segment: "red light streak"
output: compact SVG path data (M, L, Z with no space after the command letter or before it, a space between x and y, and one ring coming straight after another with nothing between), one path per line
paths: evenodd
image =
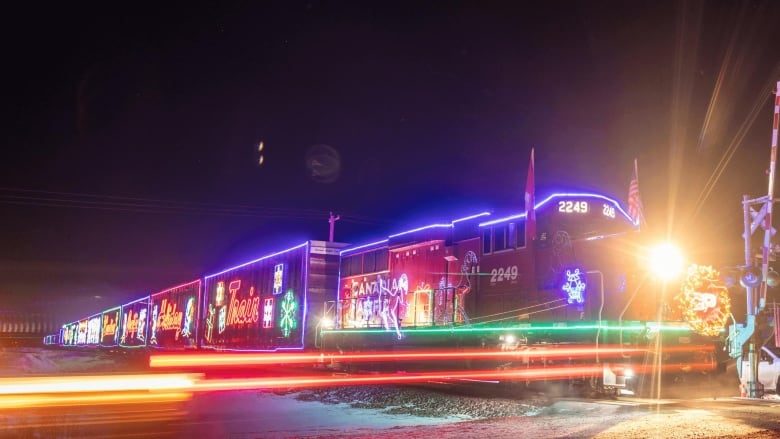
M571 378L600 377L603 371L604 364L590 364L586 365L572 365L549 367L506 369L508 370L443 371L399 374L379 374L352 376L309 376L257 378L208 379L198 382L192 391L216 391L284 388L301 388L329 386L405 384L428 382L432 381L447 382L471 380L538 381ZM712 370L713 366L709 363L685 365L692 370ZM634 372L644 373L659 371L651 366L641 366L637 369L633 368ZM661 367L661 371L680 371L680 365L666 365Z
M208 392L217 391L357 385L406 384L436 381L445 382L472 380L537 381L571 378L597 377L602 375L604 367L610 366L615 370L630 368L636 374L689 371L706 371L715 369L712 362L698 363L670 363L660 367L640 365L631 366L607 363L573 364L536 367L521 367L509 369L431 371L415 373L396 373L361 375L260 377L240 378L207 378L198 374L154 374L12 378L0 380L0 409L10 409L32 407L124 404L181 401L188 400L194 392Z
M522 349L510 351L472 350L408 351L396 351L365 353L319 353L315 354L307 353L235 353L219 352L203 354L156 354L150 356L149 367L158 368L185 367L232 367L289 364L307 364L329 362L363 362L410 361L479 360L489 360L494 359L527 361L533 359L575 358L602 357L634 356L651 352L651 350L618 346L580 346L576 347L554 347ZM674 353L694 351L714 351L711 345L698 345L696 346L677 346L662 349L663 353Z
M351 376L305 376L289 377L253 378L209 379L198 382L193 391L207 391L288 388L330 386L398 384L404 384L426 382L434 380L439 381L454 381L470 379L489 380L501 379L524 380L539 380L559 378L574 376L596 376L602 373L602 365L579 365L550 368L545 368L498 370L454 371L445 371L399 374L378 374Z

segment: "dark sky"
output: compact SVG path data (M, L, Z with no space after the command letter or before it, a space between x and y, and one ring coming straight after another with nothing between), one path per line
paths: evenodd
M57 2L7 7L2 15L2 116L0 172L0 299L14 306L30 303L97 311L308 239L328 239L328 211L339 213L335 240L358 243L413 226L483 210L520 211L531 147L535 148L537 197L563 188L597 190L625 202L633 161L637 157L649 236L672 236L701 264L739 264L743 259L741 195L765 196L771 137L772 92L780 74L780 3L775 1L327 2L293 0L276 2ZM308 169L310 154L325 168ZM258 142L264 141L263 164L259 165Z

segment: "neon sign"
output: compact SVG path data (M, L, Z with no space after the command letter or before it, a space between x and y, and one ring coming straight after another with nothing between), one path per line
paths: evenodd
M278 295L282 293L283 283L284 268L284 264L278 264L274 266L273 289L273 295Z
M112 319L108 314L103 314L103 338L115 338L116 334L116 320Z
M558 212L565 213L589 213L589 205L587 201L574 201L569 200L565 201L558 201Z
M77 335L76 344L81 345L86 344L87 338L87 320L82 320L78 322L78 330Z
M563 282L562 289L567 295L567 300L569 304L575 303L580 304L584 303L584 295L587 285L585 281L584 272L583 272L578 268L572 270L567 269L565 275L567 279Z
M192 325L195 318L195 310L196 312L195 303L195 297L190 297L187 302L186 307L185 321L182 327L182 336L187 337L192 337Z
M170 302L166 299L163 299L160 309L160 313L157 317L157 329L162 331L173 330L177 332L177 337L181 330L181 325L183 313L181 310L177 310L177 304Z
M259 320L259 301L260 297L254 295L255 291L254 286L250 287L249 292L249 297L240 300L235 297L241 285L241 280L231 281L228 288L230 296L226 320L226 326L241 325L248 323L257 323Z
M295 315L298 305L292 290L288 290L282 301L281 306L280 326L283 332L284 337L288 337L293 329L297 328L297 320Z
M273 327L273 310L274 300L275 299L271 298L264 299L263 312L263 317L262 328L269 328Z
M101 319L101 315L99 314L94 316L90 317L87 323L86 340L86 344L99 344L100 342Z

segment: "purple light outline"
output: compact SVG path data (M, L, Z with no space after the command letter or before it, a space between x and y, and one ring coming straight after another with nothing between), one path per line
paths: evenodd
M197 293L196 305L195 328L196 339L197 339L199 332L199 323L201 316L202 303L201 302L203 279L199 278L198 279L171 287L150 295L150 301L148 311L151 320L151 316L152 306L154 302L154 298L160 295L171 292L178 289L182 289L196 283L198 284ZM152 346L152 348L159 349L170 349L166 347ZM184 312L186 316L186 308Z
M305 349L305 338L307 325L308 305L308 281L310 254L309 242L307 240L307 247L304 253L302 262L304 266L303 293L303 298L304 300L302 321L300 327L301 334L299 351Z
M492 213L486 211L480 213L461 218L453 220L452 223L453 225L459 222L467 221L473 219L483 216L490 216L491 214Z
M215 274L204 277L203 289L205 289L205 280L248 265L298 249L305 246L306 250L302 255L304 267L303 294L304 307L301 325L301 333L300 346L286 347L277 347L270 349L232 348L219 348L213 345L206 345L204 338L200 347L217 351L244 352L268 352L291 351L301 351L305 349L304 343L306 334L306 322L308 306L308 276L310 249L310 240L280 252L273 253ZM207 295L204 293L203 298L204 308L206 305Z
M305 242L281 251L261 257L256 259L236 266L231 268L226 269L220 272L209 275L204 277L204 280L226 273L230 271L235 270L260 261L292 251L308 245L309 241Z
M367 248L376 245L387 243L392 238L432 228L438 228L453 227L456 223L466 221L484 216L490 216L490 212L486 211L456 219L446 224L432 224L405 231L391 235L388 238L377 241L348 248L340 251L340 255L344 255L348 253Z
M590 193L556 193L549 196L535 205L534 210L538 209L546 204L554 198L573 197L578 197L597 198L612 203L623 216L626 219L633 225L636 226L634 222L618 202L613 199L600 194ZM489 226L526 217L526 212L521 213L481 223L477 226L482 227Z
M387 243L390 239L383 239L383 240L361 245L354 247L346 249L340 251L340 256L342 256L347 253L350 252L355 251L376 245Z
M201 282L200 278L199 277L198 279L188 282L172 287L166 289L150 295L151 299L162 294L170 292L174 290L186 287L192 284Z

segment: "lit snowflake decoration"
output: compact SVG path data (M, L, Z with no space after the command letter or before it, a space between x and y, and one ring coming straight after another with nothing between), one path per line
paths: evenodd
M584 303L584 293L587 285L586 284L582 273L579 268L572 270L566 270L566 279L562 286L562 290L568 295L567 300L569 304L575 303L580 304Z
M280 326L283 332L284 337L289 337L292 330L297 328L297 321L295 315L297 308L297 303L292 290L288 290L281 303L281 307Z

